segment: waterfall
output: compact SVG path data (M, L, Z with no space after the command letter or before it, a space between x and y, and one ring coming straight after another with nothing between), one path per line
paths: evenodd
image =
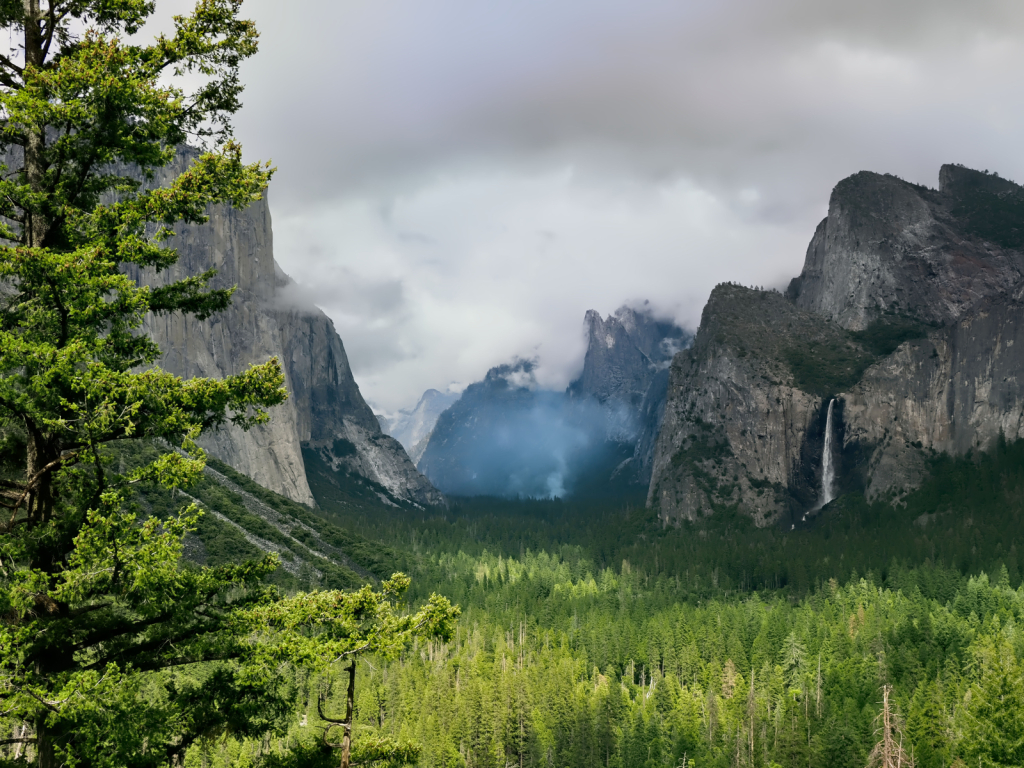
M820 506L824 506L834 499L834 490L835 470L833 458L833 410L835 402L834 397L829 404L826 423L822 470L822 482Z

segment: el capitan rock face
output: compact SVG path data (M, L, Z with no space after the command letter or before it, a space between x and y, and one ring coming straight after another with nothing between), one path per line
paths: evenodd
M727 285L717 287L707 305L694 346L673 361L662 429L657 440L649 500L666 522L694 518L729 507L739 508L762 525L812 514L820 492L825 413L834 396L840 491L863 491L869 499L897 497L925 477L929 450L964 455L969 449L989 449L1002 433L1008 439L1024 438L1024 301L1024 190L1010 181L957 166L942 166L939 191L913 185L890 176L860 173L837 184L827 216L813 235L802 272L784 296Z
M161 367L180 376L225 376L276 356L284 368L289 399L271 412L270 423L246 432L228 426L204 438L202 443L212 454L269 489L306 504L315 503L306 478L302 447L316 449L334 469L351 471L377 483L398 500L424 504L443 503L443 498L416 469L399 443L383 434L377 421L357 389L341 340L328 317L314 306L292 300L293 292L285 291L290 282L274 262L269 206L264 198L243 211L224 206L211 210L209 222L201 226L179 226L170 244L179 250L179 262L159 275L147 270L136 277L154 286L217 268L212 288L237 286L230 308L204 321L173 315L147 317L146 327L162 350ZM160 184L186 169L195 152L184 148L155 181ZM336 455L333 447L339 439L346 448Z

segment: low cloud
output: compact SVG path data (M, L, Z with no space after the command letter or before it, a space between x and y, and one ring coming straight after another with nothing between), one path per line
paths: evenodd
M542 173L481 171L392 198L385 210L358 197L333 201L329 214L315 209L294 217L276 217L276 242L301 244L295 253L279 245L277 260L302 285L338 286L336 294L322 289L318 304L336 321L361 386L382 409L408 407L429 387L443 389L449 382L479 380L485 371L514 355L537 359L536 379L542 388L563 389L581 370L586 345L582 322L588 308L608 315L625 301L649 300L658 316L669 317L685 327L696 328L707 295L717 282L742 278L751 283L782 286L799 270L808 233L794 232L769 221L747 222L746 202L718 197L682 178L658 184L597 184L568 167ZM400 283L402 300L393 311L376 311L358 286L386 286ZM344 278L335 278L338 263L345 265ZM414 242L403 237L410 231L422 235Z
M593 473L599 481L606 481L626 454L631 455L638 425L632 410L620 403L599 404L596 400L571 398L565 393L536 388L535 363L521 360L491 369L483 380L468 387L461 399L442 415L434 429L434 435L419 465L435 485L445 493L470 496L489 495L512 497L553 498L572 495L578 486L594 482Z

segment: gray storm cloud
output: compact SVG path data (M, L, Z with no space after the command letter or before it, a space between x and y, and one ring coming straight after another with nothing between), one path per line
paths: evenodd
M608 313L625 300L643 297L691 328L711 287L721 280L780 286L801 267L803 252L836 181L859 170L876 170L934 186L940 163L957 162L1024 180L1024 158L1018 150L1024 119L1019 73L1024 67L1024 2L989 0L866 0L857 4L811 0L531 0L485 4L468 0L308 0L300 13L284 13L276 0L248 0L244 6L262 31L261 53L244 67L246 108L237 120L238 135L251 158L272 158L279 168L272 191L277 259L300 285L309 287L342 332L359 384L372 401L389 410L413 404L425 388L479 379L487 369L515 355L538 358L543 386L564 387L583 361L580 323L587 308Z
M259 121L261 135L298 133L309 140L273 148L275 158L291 152L306 168L314 156L320 170L302 174L290 195L322 196L351 185L373 188L389 180L403 189L410 179L479 162L548 164L554 156L607 165L614 173L698 175L710 184L732 185L760 171L774 179L779 159L801 176L826 161L827 185L853 161L879 150L887 157L922 154L907 142L907 132L928 125L925 147L953 137L964 126L997 129L960 110L965 101L1007 109L1006 86L1016 91L1014 68L1002 66L1020 59L1021 4L1012 2L756 2L598 2L579 0L481 4L460 0L365 2L341 4L309 3L310 14L277 16L264 33L267 46L290 45L293 35L311 34L304 77L297 78L270 55L252 61L249 82L261 84L243 121ZM933 162L927 157L918 172L933 176ZM253 3L257 18L274 3ZM309 28L309 18L322 19L321 32Z

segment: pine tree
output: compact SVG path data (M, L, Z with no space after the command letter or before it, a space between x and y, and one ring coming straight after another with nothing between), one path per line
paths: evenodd
M915 755L918 765L922 768L939 768L949 764L949 740L947 735L949 727L949 719L943 707L941 683L935 681L922 681L918 686L908 707L907 733L915 745Z
M132 485L152 482L171 488L187 484L202 471L204 455L194 442L203 431L229 422L244 428L266 421L268 408L285 399L282 370L273 360L226 380L180 379L153 367L161 350L141 329L146 314L178 312L202 319L228 305L231 292L207 290L210 272L154 289L139 285L128 273L146 268L164 270L178 259L171 239L174 223L202 224L212 204L243 206L259 199L272 174L269 166L242 163L240 147L231 140L230 117L239 107L238 64L257 50L257 34L251 22L238 18L240 0L199 0L192 14L174 18L174 32L144 46L128 41L154 11L153 0L2 0L0 22L17 42L0 63L0 266L0 503L6 512L0 522L0 710L26 726L22 740L36 766L160 765L178 759L199 734L261 732L284 710L271 686L246 680L234 666L222 665L195 676L157 672L199 662L234 658L242 649L229 624L235 609L270 597L259 581L274 565L272 560L232 568L179 568L182 537L198 517L194 506L167 520L149 519L134 506ZM133 470L112 463L109 445L145 439L179 447ZM206 145L194 164L164 188L145 187L187 139ZM191 93L176 84L175 73L201 82Z
M326 690L318 699L318 713L325 722L342 728L341 742L333 742L325 732L325 742L341 751L341 768L354 764L392 761L401 764L418 760L418 747L378 734L369 736L356 746L352 733L357 659L366 654L385 660L393 659L415 639L451 638L460 611L445 598L435 595L415 614L404 612L400 600L411 582L406 575L398 573L382 583L379 591L367 586L355 592L332 591L305 593L235 613L235 627L239 634L248 638L249 675L262 668L267 678L273 678L273 671L282 663L303 665L319 672L330 672L341 662L345 663L346 694L344 719L325 714Z
M984 768L1024 765L1024 675L1014 653L1013 647L998 630L995 635L984 640L977 651L982 671L980 681L970 688L969 702L965 712L963 734L957 750L970 766L980 765Z

